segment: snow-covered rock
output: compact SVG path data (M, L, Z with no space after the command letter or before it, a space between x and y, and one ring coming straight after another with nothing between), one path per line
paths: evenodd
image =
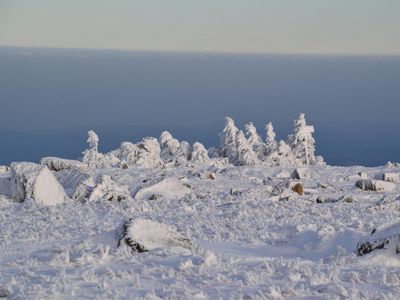
M139 219L131 219L124 223L119 238L118 246L120 247L124 245L128 247L134 252L145 252L160 248L172 250L191 250L192 246L192 242L184 235L172 226L160 223L147 219L137 218Z
M54 205L62 203L69 199L61 185L50 170L45 166L33 163L25 162L15 162L10 165L11 173L11 194L15 201L21 202L28 198L46 205Z
M65 159L60 158L56 157L45 157L41 159L40 164L46 166L52 171L58 172L59 171L67 169L75 169L84 168L87 166L83 162L75 160Z
M389 192L393 191L396 187L394 183L386 181L381 180L361 179L357 181L356 180L355 186L365 191L380 191Z
M383 173L383 180L386 181L396 183L400 183L400 173Z
M165 178L158 182L149 186L142 188L135 193L134 199L139 201L142 200L153 200L162 198L167 199L178 199L182 198L191 193L191 189L182 181L175 178Z
M396 255L400 253L400 223L396 223L385 226L381 229L376 230L376 229L373 230L370 237L361 241L357 245L357 254L361 256L369 253L375 250L380 249L385 249L392 248Z

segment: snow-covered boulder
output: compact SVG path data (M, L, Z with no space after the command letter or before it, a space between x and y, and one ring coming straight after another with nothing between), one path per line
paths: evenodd
M45 157L41 159L40 164L46 166L52 171L58 172L59 171L67 169L74 169L83 168L87 165L80 161L67 159L64 159L56 157Z
M160 223L147 219L131 219L125 222L119 235L118 247L125 246L129 247L132 252L145 252L160 248L172 250L172 249L190 251L192 247L192 242L184 235L172 226Z
M358 242L357 247L357 251L356 249L357 254L361 256L369 253L377 249L385 249L392 248L396 254L400 254L400 223L394 223L396 224L391 224L382 228L378 230L374 229L372 232L370 237Z
M365 191L378 191L389 192L393 191L396 187L394 183L381 180L361 179L357 181L356 180L355 186Z
M14 200L21 202L28 198L46 205L54 205L62 203L69 199L61 185L50 170L45 166L33 163L25 162L15 162L10 165L11 173L11 193Z
M186 184L180 180L173 178L166 178L156 183L146 187L144 187L137 191L134 197L135 200L153 200L162 198L165 199L178 199L182 198L191 193L191 188Z
M384 173L383 176L382 175L384 181L386 181L396 183L400 183L400 173Z

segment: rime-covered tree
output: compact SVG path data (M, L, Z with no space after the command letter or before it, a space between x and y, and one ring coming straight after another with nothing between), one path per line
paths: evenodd
M88 131L88 136L87 143L89 144L89 148L82 152L83 156L82 161L91 167L97 168L101 168L118 166L121 162L114 152L103 154L98 152L98 148L99 138L96 133L92 130Z
M158 142L156 138L148 137L147 137L142 140L142 142L138 143L137 146L139 149L138 157L136 161L136 165L149 168L150 167L157 167L162 165L162 161L160 156L161 152L160 144Z
M309 165L310 164L315 164L316 160L315 153L315 141L312 135L314 132L314 127L306 124L305 115L304 113L301 113L298 119L294 120L294 131L293 135L289 136L289 144L292 150L292 152L297 163Z
M138 146L137 145L130 142L122 142L119 151L119 160L120 158L122 164L128 166L134 165L135 164L137 159L138 159L138 155L140 150Z
M225 126L222 133L221 138L221 145L219 149L219 152L220 156L224 157L228 157L228 161L232 163L236 161L237 157L237 151L236 136L238 132L238 128L236 127L234 122L232 118L226 116L225 121Z
M208 153L203 144L199 143L200 142L195 142L193 145L193 149L191 155L191 161L195 163L204 163L209 161L210 159L208 155Z
M266 149L266 155L268 155L275 151L278 145L275 139L276 137L273 126L271 122L270 122L268 123L267 123L265 128L266 132L266 143L265 141Z
M245 131L248 142L251 146L258 145L262 143L262 139L261 138L257 132L256 128L251 121L249 123L245 125Z
M263 159L265 149L265 146L261 138L257 132L256 128L251 121L250 123L246 124L245 127L245 131L247 139L249 144L253 149L257 156L261 159Z
M91 149L92 149L96 152L98 152L98 148L99 138L97 134L92 130L91 130L87 132L88 136L87 143L89 144L90 148Z
M236 137L237 153L237 157L235 163L237 165L254 165L259 161L255 152L254 152L252 147L246 138L243 132L241 130L237 133Z
M167 131L163 131L159 139L160 144L161 148L161 158L165 160L166 161L168 161L174 158L177 154L180 144L178 140L174 139L172 135Z
M190 160L191 156L192 148L190 144L186 141L181 141L175 157L175 161L176 165L186 165L189 160Z
M274 166L278 166L293 165L295 161L290 146L282 140L277 144L274 151L268 156L266 163L269 165Z

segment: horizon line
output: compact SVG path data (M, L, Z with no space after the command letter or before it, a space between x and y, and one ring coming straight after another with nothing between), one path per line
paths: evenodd
M82 51L116 52L127 53L138 53L161 54L172 54L195 55L236 55L259 56L309 56L332 57L400 57L400 53L348 53L344 52L336 53L300 52L259 52L255 51L251 52L241 51L214 51L188 50L150 49L129 49L107 48L76 47L66 47L44 46L11 45L4 45L0 44L0 49L21 49L44 50L59 50Z

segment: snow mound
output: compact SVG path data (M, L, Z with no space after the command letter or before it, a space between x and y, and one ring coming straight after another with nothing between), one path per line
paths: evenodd
M135 194L134 199L137 200L153 200L161 198L168 199L178 199L182 198L191 193L191 189L181 181L175 178L166 178L152 185L145 187L141 189Z
M56 205L62 203L68 199L64 189L47 167L33 163L25 162L15 162L10 165L11 173L11 193L14 200L21 202L28 198L30 198L40 203L47 205Z
M74 169L83 168L87 165L80 161L74 160L64 159L56 157L45 157L41 159L40 164L46 166L52 171L58 172L59 171L67 169Z
M134 252L145 252L160 248L167 249L176 249L191 250L192 244L190 240L184 235L172 226L160 223L147 219L131 219L124 223L119 239L118 245L119 247L123 245L128 246Z

